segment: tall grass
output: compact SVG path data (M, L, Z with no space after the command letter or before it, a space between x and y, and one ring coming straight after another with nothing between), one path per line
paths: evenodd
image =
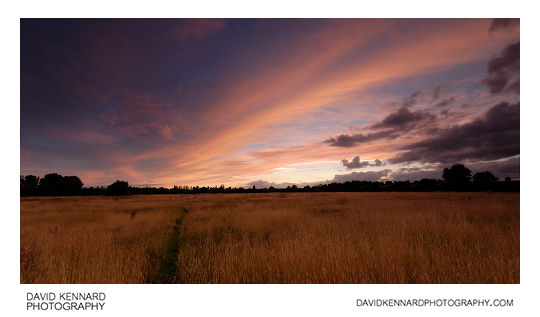
M519 283L519 194L464 193L299 193L293 194L230 195L200 202L198 208L186 218L182 232L183 243L180 247L178 281L188 283Z
M132 196L123 198L95 197L21 198L21 283L147 283L165 259L176 258L168 254L175 230L175 221L184 208L188 209L179 228L178 251L174 281L180 283L519 283L519 194L491 193L275 193L271 194L191 195Z
M86 197L56 198L21 199L21 283L142 283L158 260L170 233L170 228L173 223L176 205L148 197L112 198Z

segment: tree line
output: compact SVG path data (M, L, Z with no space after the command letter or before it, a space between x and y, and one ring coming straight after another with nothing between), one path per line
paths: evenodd
M75 176L63 176L56 173L46 174L43 178L32 175L21 176L20 181L20 191L22 196L34 196L38 195L43 196L66 195L79 195L83 187L83 184L79 177Z
M106 187L102 186L94 187L83 187L82 181L76 176L63 176L56 173L48 174L42 178L32 175L21 176L20 189L21 196L43 196L80 195L84 196L93 195L137 195L160 194L187 194L210 193L257 193L280 192L419 192L446 191L484 191L519 192L519 181L513 181L508 177L501 181L488 171L479 172L472 175L471 170L461 164L456 164L449 168L443 168L442 179L424 179L416 181L349 181L342 183L333 183L299 187L294 185L283 188L268 187L262 188L225 187L224 185L212 187L186 186L174 186L173 188L139 187L130 186L126 181L118 180Z

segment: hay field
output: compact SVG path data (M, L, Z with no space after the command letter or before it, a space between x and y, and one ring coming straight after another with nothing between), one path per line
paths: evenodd
M21 283L427 283L519 283L519 194L503 193L273 193L269 194L163 195L150 196L27 198L21 198Z

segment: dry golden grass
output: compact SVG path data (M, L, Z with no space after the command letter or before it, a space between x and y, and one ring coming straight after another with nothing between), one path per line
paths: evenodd
M182 283L519 283L519 194L493 193L299 193L285 194L266 194L138 196L118 199L99 197L21 199L21 283L144 283L166 245L176 216L181 208L189 209L180 228L180 242L175 281Z
M187 283L519 283L519 194L473 193L298 193L290 194L233 195L205 197L185 219L181 233L178 280Z
M178 204L171 204L163 197L131 197L127 198L91 197L64 197L62 198L37 198L21 199L21 283L142 283L156 261L157 255L161 253L168 236Z

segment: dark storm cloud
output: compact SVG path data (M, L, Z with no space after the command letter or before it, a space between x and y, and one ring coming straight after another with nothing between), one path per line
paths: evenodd
M393 129L401 129L407 131L414 127L420 122L430 121L435 119L435 116L427 111L421 110L411 112L406 108L402 106L395 112L390 114L386 117L380 122L373 125L373 129L384 129L388 128Z
M506 162L496 166L494 168L497 174L500 174L514 178L519 178L520 168L520 161L518 157L517 159ZM513 175L517 175L517 177L515 176L511 176Z
M384 165L384 163L378 159L377 159L371 163L368 161L360 161L360 160L359 156L357 156L353 158L353 160L349 162L348 160L344 159L340 162L348 169L354 169L366 167L371 166L376 166L376 167Z
M381 130L376 132L361 133L350 135L343 134L326 140L325 142L332 146L343 147L352 147L360 143L364 143L382 139L392 139L400 136L416 128L421 124L425 126L435 121L436 116L425 110L411 111L405 107L401 106L397 111L390 114L381 121L376 123L368 129L373 130Z
M503 30L512 29L520 24L520 19L518 18L496 18L494 19L493 19L489 29L489 33L494 32L501 30Z
M490 60L487 66L488 77L483 81L489 88L491 94L497 94L503 92L513 75L519 74L520 68L520 41L509 45L496 57ZM515 84L513 82L511 90L515 92ZM519 82L517 82L517 86L519 87Z
M507 90L514 93L519 94L520 94L520 79L516 79L510 86L508 86Z
M350 134L342 134L324 141L330 145L338 147L351 147L364 143L380 140L397 138L406 134L414 132L418 135L434 134L451 144L456 144L458 140L451 140L450 135L444 135L449 129L441 130L437 125L437 116L427 110L420 110L412 111L408 109L416 104L417 98L423 92L417 91L404 98L402 105L394 112L389 114L385 118L365 129L364 133ZM519 76L520 58L520 43L516 42L505 47L501 53L489 61L487 65L488 76L484 81L492 94L497 94L503 91L507 91L519 94L520 86ZM468 156L479 158L491 157L496 153L512 153L505 156L519 154L519 140L517 141L517 153L515 149L516 145L511 139L508 143L503 142L508 135L501 135L500 141L505 144L499 148L487 148L485 143L480 144L478 149L476 145L461 144L459 152L448 153L446 158L438 157L436 161L449 161L456 157ZM435 87L432 91L432 100L439 100L433 107L443 108L451 105L457 101L455 96L441 100L441 90L444 84ZM421 152L407 151L393 158L394 162L415 161L414 157L419 156ZM484 119L478 119L468 125L463 125L461 129L454 127L451 133L458 132L466 133L468 129L473 129L480 126ZM501 103L490 110L486 115L487 125L493 123L496 112L509 103ZM427 151L432 147L437 147L437 144L429 144L430 139L410 145L420 148L425 145ZM519 104L511 106L516 109L517 117L517 135L519 139ZM433 155L429 153L424 153L423 161L432 161ZM441 119L447 117L451 114L447 109L440 112ZM347 161L347 164L355 164L355 168L366 167L363 162L356 163ZM463 104L463 110L470 105ZM470 153L465 155L466 147ZM494 146L495 139L490 144ZM443 151L446 146L442 146Z
M344 158L341 162L347 169L351 169L362 168L370 165L371 164L367 161L360 161L360 160L359 156L355 156L351 162L350 162Z
M467 160L494 160L519 154L520 148L520 120L519 116L520 110L520 103L510 104L506 102L501 102L488 110L484 116L469 123L439 130L436 135L422 141L406 145L400 149L405 151L390 159L389 163L414 162L412 161L449 163Z
M498 177L499 179L503 179L506 177L510 177L513 179L520 179L520 157L518 156L507 159L487 162L480 162L467 164L467 167L470 168L473 174L477 172L486 171L486 170L492 172L494 176Z
M488 73L493 73L507 71L505 70L518 71L519 69L520 46L519 42L508 45L504 50L503 50L499 56L493 59L488 62Z
M399 131L391 130L383 130L385 131L374 132L376 133L359 134L349 135L343 134L336 137L333 137L325 141L327 143L331 146L342 147L351 147L355 146L360 143L364 143L382 139L390 139L400 136Z

